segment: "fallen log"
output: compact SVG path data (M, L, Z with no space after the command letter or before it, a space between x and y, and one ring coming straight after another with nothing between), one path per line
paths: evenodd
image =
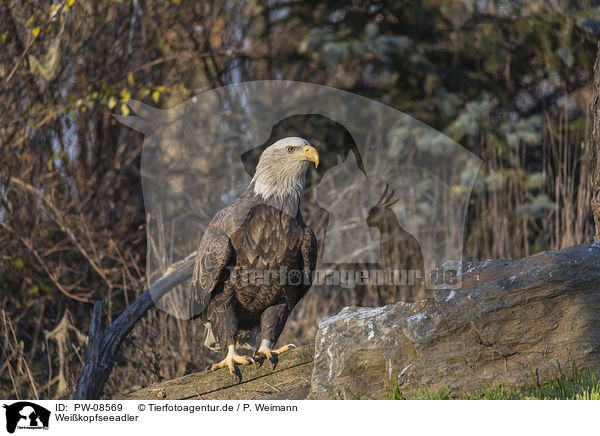
M310 346L303 346L281 355L276 368L272 369L268 362L260 362L256 365L245 366L241 367L242 377L242 383L237 383L226 368L211 372L199 372L186 375L170 380L157 383L130 393L118 399L137 400L239 400L243 399L250 400L305 399L309 392L313 361L314 347Z

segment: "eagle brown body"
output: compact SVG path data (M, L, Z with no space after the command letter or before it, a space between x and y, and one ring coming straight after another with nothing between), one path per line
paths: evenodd
M238 330L251 330L259 325L264 338L275 344L290 312L310 288L310 271L314 270L316 259L316 240L311 229L304 224L300 210L292 217L279 208L262 203L250 194L223 211L221 216L211 224L211 230L216 234L221 233L221 237L207 240L208 259L225 265L224 254L228 257L224 274L207 307L206 318L210 323L217 340L221 344L235 343ZM224 239L227 234L231 248L223 251L217 239ZM296 272L302 275L300 283L289 283L285 280L289 275L296 276ZM247 212L244 220L239 223L234 222L241 211Z
M241 377L234 363L247 364L253 360L237 355L235 348L239 333L260 327L262 341L258 352L268 358L275 366L277 353L288 349L271 350L277 341L293 308L309 289L317 255L317 243L314 233L303 221L299 206L309 159L318 163L317 151L304 140L297 145L301 138L286 138L270 147L260 156L274 160L262 173L260 161L256 176L239 199L215 215L204 233L194 273L193 283L196 300L204 310L201 316L209 325L213 335L222 348L228 347L229 351L225 360L212 366L213 370L227 365L234 376ZM279 185L272 189L270 178L261 178L260 174L267 174ZM283 154L276 148L268 150L283 141ZM290 151L293 146L304 151ZM286 174L286 165L291 167Z

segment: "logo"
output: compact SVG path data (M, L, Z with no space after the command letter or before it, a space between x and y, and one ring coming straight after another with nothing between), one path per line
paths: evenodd
M433 289L460 288L464 228L470 194L482 160L444 134L391 107L355 94L315 84L277 80L236 83L204 92L168 110L157 109L137 101L126 101L135 114L114 118L145 135L141 163L142 183L148 235L147 269L150 282L160 279L168 264L167 259L183 259L200 246L204 230L218 212L243 197L254 176L261 155L265 149L283 138L302 137L319 151L319 165L306 172L301 214L315 233L318 253L316 269L324 279L323 286L338 286L350 271L354 282L361 281L363 271L374 271L366 281L381 295L402 295L405 300L425 298ZM207 301L190 305L191 286L189 281L165 295L150 293L157 307L181 319L191 319L203 312ZM240 203L232 229L243 221L241 217L255 203ZM399 279L384 279L390 269ZM296 210L287 210L288 215L295 216ZM294 274L292 281L301 279Z
M16 429L48 429L51 412L43 407L31 402L21 401L8 405L4 405L6 417L6 428L9 433L14 433Z

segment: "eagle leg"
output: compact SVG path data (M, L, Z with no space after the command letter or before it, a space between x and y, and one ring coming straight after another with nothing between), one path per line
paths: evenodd
M255 356L268 359L271 364L273 371L277 365L278 361L278 356L296 347L296 345L290 343L281 347L277 349L271 349L271 342L267 340L263 340Z
M242 381L241 373L238 368L236 364L247 365L256 363L252 357L239 355L235 350L235 345L228 345L228 353L224 360L218 363L208 366L206 370L215 371L221 368L228 367L231 375L232 375L238 384Z

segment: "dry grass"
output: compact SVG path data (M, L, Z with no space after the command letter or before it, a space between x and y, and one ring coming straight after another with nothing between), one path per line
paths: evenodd
M463 258L476 260L505 257L522 258L543 250L557 250L593 239L593 222L590 209L591 191L590 161L591 155L588 132L579 125L570 125L565 112L560 114L557 120L552 120L548 115L545 119L541 147L541 156L532 158L532 149L538 148L539 144L530 145L524 144L519 148L500 151L483 143L480 155L484 162L478 179L489 179L485 186L472 194ZM496 179L489 175L499 175ZM532 174L538 175L535 180ZM586 127L589 120L585 119Z

